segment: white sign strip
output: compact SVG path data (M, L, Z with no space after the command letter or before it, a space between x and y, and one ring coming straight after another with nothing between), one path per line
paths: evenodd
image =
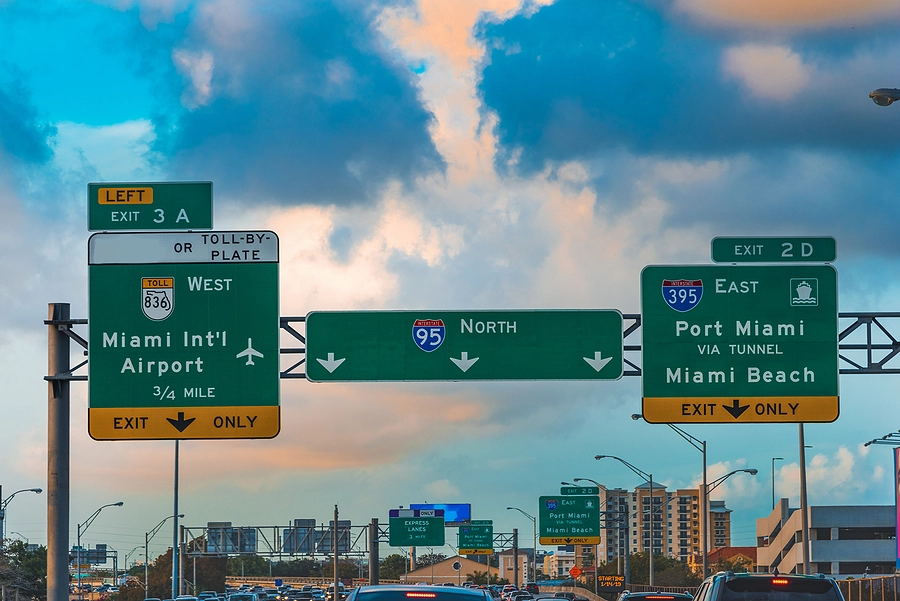
M89 265L110 264L225 263L251 263L278 262L278 236L270 230L251 231L184 232L150 233L100 233L92 235L89 240Z

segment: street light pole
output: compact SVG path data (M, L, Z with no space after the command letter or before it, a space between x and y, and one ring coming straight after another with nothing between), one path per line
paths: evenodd
M125 503L121 502L112 503L104 505L99 508L84 522L77 525L77 550L76 554L77 568L77 582L79 595L79 599L83 599L83 593L81 579L81 568L82 558L81 537L82 533L86 531L103 509L107 507L121 507Z
M185 514L179 514L176 516L174 514L165 518L161 521L149 532L145 532L145 543L144 547L145 567L145 578L144 583L145 593L145 597L149 597L149 542L153 537L168 520L176 517L183 518Z
M654 521L653 516L653 483L652 474L639 469L630 463L619 457L608 455L596 455L594 460L600 460L606 458L612 458L623 464L640 477L648 479L650 491L649 508L650 529L649 562L649 585L653 586L655 581L654 576L653 546L654 531L653 530Z
M775 510L775 461L783 461L784 459L780 457L774 457L771 459L772 463L771 477L772 479L772 509Z
M707 471L707 443L698 439L674 424L666 423L665 425L674 431L702 454L702 487L700 491L700 504L702 509L701 524L702 535L701 540L702 570L703 577L706 577L708 569L709 539L709 515ZM632 414L632 420L638 420L643 419L643 414Z
M599 543L595 545L594 572L594 593L597 594L598 580L597 581L599 566L599 553L600 545ZM587 481L593 483L598 489L598 494L600 489L606 488L597 481L587 478L574 478L573 482L577 483L581 481ZM609 500L609 496L600 506L601 509Z
M43 492L41 488L33 488L17 490L4 499L2 497L2 487L0 487L0 541L5 540L6 526L6 513L7 507L11 500L18 494L24 492L33 492L40 495Z
M523 514L533 522L533 551L531 573L531 580L532 582L536 580L536 565L537 543L536 522L536 518L519 508L515 507L507 507L507 510L516 510Z

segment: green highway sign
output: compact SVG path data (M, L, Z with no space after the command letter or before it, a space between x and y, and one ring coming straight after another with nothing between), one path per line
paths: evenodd
M717 263L791 263L806 262L829 263L836 260L836 240L832 237L715 237L711 244L712 260Z
M155 183L88 183L88 231L135 230L203 230L212 228L212 182L159 182Z
M469 525L459 526L458 537L458 542L457 546L461 555L493 554L493 525L491 520L472 520Z
M595 486L588 486L584 487L576 486L562 486L560 491L562 495L575 495L579 496L588 495L599 495L599 487Z
M739 266L690 265L686 266L648 266L641 272L643 417L653 423L831 422L838 418L838 346L837 273L831 265L799 265Z
M578 496L560 495L558 496L543 496L539 498L539 529L540 543L548 545L590 544L600 544L600 504L597 496Z
M390 510L389 525L389 546L409 547L420 546L426 547L443 546L445 542L445 528L443 510L429 510L396 509Z
M273 438L280 429L279 385L278 237L271 231L170 233L96 233L89 239L89 434L96 439L109 440L128 439Z
M346 312L312 312L306 318L307 358L306 377L312 381L556 380L616 380L623 374L623 334L621 313L614 310L520 310L498 311L419 311Z

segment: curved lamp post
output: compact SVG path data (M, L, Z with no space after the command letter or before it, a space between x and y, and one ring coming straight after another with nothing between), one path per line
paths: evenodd
M869 96L874 102L880 106L888 106L894 102L900 100L900 89L894 88L880 88L871 92Z
M89 527L104 508L111 507L121 507L124 503L122 501L104 505L99 508L84 522L77 525L77 582L79 594L79 599L83 599L81 576L82 553L81 544L81 536Z
M606 458L614 459L627 467L633 472L640 477L648 480L650 492L649 509L650 526L649 561L649 585L654 586L654 580L653 543L654 536L653 527L654 524L652 500L653 502L653 483L652 474L641 470L632 464L617 456L605 455L596 455L594 460L600 460Z
M708 569L709 535L709 521L708 517L709 513L707 473L707 443L698 439L674 424L666 423L666 425L680 436L702 454L702 477L703 481L700 490L701 494L700 503L702 510L701 518L702 534L701 540L702 570L703 577L706 577ZM631 419L638 420L644 419L642 414L632 414Z
M24 492L32 492L40 495L43 492L41 488L29 488L25 489L17 490L4 499L2 498L2 494L0 494L0 540L4 539L6 530L5 525L6 508L11 500L18 494Z
M536 581L536 565L537 543L536 522L536 518L519 508L515 507L507 507L506 510L514 510L521 513L533 522L533 543L534 545L533 552L531 581Z
M149 596L149 543L152 538L167 521L176 517L183 518L185 514L180 514L176 515L172 515L165 518L161 521L149 532L145 532L145 543L144 547L145 563L145 578L144 582L145 592L145 597Z

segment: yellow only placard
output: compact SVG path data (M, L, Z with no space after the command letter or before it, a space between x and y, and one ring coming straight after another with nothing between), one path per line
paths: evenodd
M704 397L693 398L673 397L643 397L642 414L646 422L655 423L786 423L809 422L833 422L839 417L839 396L783 396L779 397Z
M459 555L491 555L494 553L494 549L471 549L459 548Z
M540 537L539 542L543 545L571 545L575 544L590 545L595 545L600 543L600 536L589 536L587 537Z
M280 431L280 406L205 406L200 407L136 408L89 408L89 433L92 438L99 440L214 439L237 439L274 438Z

